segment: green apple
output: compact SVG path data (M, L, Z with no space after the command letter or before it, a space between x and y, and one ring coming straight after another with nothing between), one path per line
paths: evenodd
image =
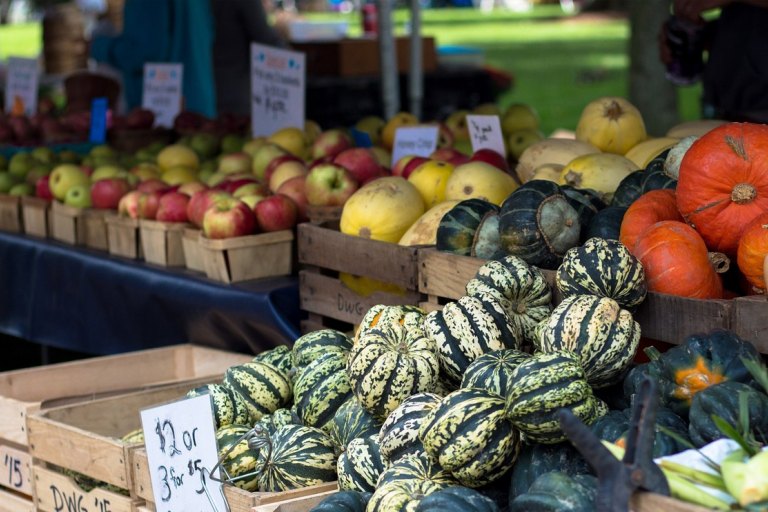
M91 206L90 185L88 184L78 184L69 188L66 193L64 199L64 203L70 206L81 208L87 208Z
M90 186L90 179L86 173L78 166L73 164L61 164L54 168L50 176L49 185L51 192L56 199L63 201L68 191L71 187L79 185Z
M0 172L0 193L6 194L10 191L12 187L18 183L20 178L8 172Z
M132 188L136 187L141 180L139 176L128 171L123 170L115 177L121 178L126 180Z
M222 138L221 143L221 153L225 154L238 152L242 151L243 145L245 144L245 140L242 136L234 134L228 134Z
M219 151L219 139L216 135L209 133L199 133L192 136L188 145L197 153L201 160L206 160L214 157Z
M8 194L14 196L30 196L34 195L34 187L27 183L20 183L15 185L9 190Z
M140 163L155 163L156 158L156 154L146 148L144 148L137 151L135 155L136 160Z
M119 165L116 157L102 156L93 156L93 168L95 169L104 166L115 165Z
M11 157L8 168L8 171L15 176L23 178L36 163L34 159L30 153L25 153L17 153Z
M80 162L81 158L77 153L71 150L63 150L58 153L57 157L59 162L64 163L72 163L76 164Z
M53 164L57 162L57 157L53 150L49 148L44 146L40 146L32 150L31 154L34 159L38 162L48 164Z
M102 179L117 177L119 175L126 170L116 165L104 165L96 168L91 176L91 182L95 182Z
M95 158L115 158L117 155L115 150L109 146L104 144L95 146L90 150L89 155Z
M38 164L29 171L25 178L26 182L32 185L35 185L38 179L51 173L51 167L47 164Z
M198 173L198 181L200 181L208 185L208 181L214 176L215 172L215 170L210 168L201 168L201 169Z

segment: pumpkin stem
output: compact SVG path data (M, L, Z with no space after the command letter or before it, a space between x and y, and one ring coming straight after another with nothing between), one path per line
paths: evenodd
M570 170L563 176L565 183L576 188L580 187L582 180L582 175L579 173L572 171L574 170Z
M608 118L611 120L617 120L622 116L624 112L618 102L613 99L605 108L604 113L604 117Z
M757 194L757 190L752 184L748 183L740 183L735 185L732 191L731 196L732 201L738 204L745 204L751 202L756 198Z
M655 347L651 346L648 346L643 350L646 355L651 361L655 361L660 359L662 356L661 352Z
M714 268L716 273L724 273L728 271L730 267L730 260L725 254L717 252L709 252L708 255L710 263Z

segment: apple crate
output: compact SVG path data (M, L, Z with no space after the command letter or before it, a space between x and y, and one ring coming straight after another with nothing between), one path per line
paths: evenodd
M181 381L218 376L230 366L248 361L253 356L186 344L147 350L0 373L0 465L0 504L16 500L31 499L32 493L31 467L32 460L28 450L27 417L46 408L67 403L75 403L96 397L123 393L148 386L168 385Z
M143 256L140 238L139 220L123 216L116 215L105 218L107 228L108 250L110 254L131 259L141 259Z
M21 203L20 196L16 196L5 194L0 194L0 230L16 233L21 233L23 229L21 210Z
M303 224L298 225L298 259L303 268L299 271L300 308L308 313L308 320L302 323L302 330L306 332L325 327L331 327L346 331L355 327L370 308L377 304L400 304L419 305L423 298L418 290L418 248L405 246L346 235L325 225ZM401 293L378 291L366 296L356 293L341 282L340 273L346 273L380 281L401 288Z
M293 258L292 242L294 238L293 232L289 230L280 231L218 240L209 239L203 236L199 236L199 242L202 248L206 273L208 278L226 283L230 283L267 277L291 275Z
M184 223L172 223L153 220L141 219L139 223L141 234L140 238L145 262L168 267L185 267L185 257L182 242L184 231L188 225Z
M309 205L307 208L307 214L309 221L314 224L324 225L329 228L338 230L342 212L343 210L343 206L315 206Z
M107 229L105 220L108 215L112 215L111 210L104 210L74 207L54 200L51 205L51 236L56 240L73 245L83 245L95 249L107 251L108 247Z
M182 247L184 254L185 265L188 270L205 273L206 270L205 265L204 248L199 242L202 231L198 228L186 226L183 232L182 239Z
M36 197L22 197L21 204L24 232L28 235L44 238L48 237L49 233L50 219L50 201Z

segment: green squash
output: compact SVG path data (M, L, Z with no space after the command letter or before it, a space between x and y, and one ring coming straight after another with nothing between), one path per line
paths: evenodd
M214 384L216 383L199 386L187 392L186 397L193 397L203 395L210 395L211 397L215 425L217 429L221 427L233 424L250 424L250 413L246 403L242 396L223 384Z
M660 457L681 452L689 447L684 442L679 442L678 438L684 441L688 441L688 427L685 421L669 409L659 407L656 412L656 419L654 427L654 434L653 457ZM624 446L629 426L631 414L631 409L626 409L621 411L613 410L593 423L590 428L598 438ZM672 431L675 435L669 435L666 431Z
M452 486L433 493L422 499L416 508L414 512L447 512L451 511L472 512L500 512L499 508L494 501L475 490L460 486Z
M330 329L322 329L310 332L298 338L294 343L292 352L293 364L296 368L303 368L322 355L331 352L337 352L343 355L347 353L351 350L353 344L351 339L345 334L336 330Z
M556 183L544 180L533 180L524 184L512 193L503 203L500 212L499 230L503 247L508 254L518 256L528 263L544 269L556 269L567 250L577 245L580 238L581 225L578 214Z
M351 385L346 370L346 354L338 352L330 352L320 356L299 371L295 380L294 387L295 402L294 407L297 415L305 425L329 431L331 423L337 411L352 395Z
M381 474L377 483L377 487L392 483L396 481L413 481L430 483L442 488L457 484L456 480L451 473L444 468L436 461L431 458L424 452L406 455L391 463Z
M365 512L368 503L371 497L371 492L345 491L341 491L332 494L327 497L317 505L308 512Z
M232 484L239 488L249 491L258 490L258 476L254 474L249 476L245 476L256 471L259 451L249 448L247 440L243 438L252 428L247 425L228 425L217 429L216 438L218 449L218 456L221 461L222 470L222 478L226 478L226 474L232 480Z
M591 238L581 246L570 249L566 254L556 273L556 285L563 298L574 295L587 294L614 299L623 308L631 310L639 305L646 298L647 288L643 266L620 241Z
M424 448L418 436L419 428L432 409L441 403L442 397L433 393L419 393L404 400L385 420L379 432L379 442L382 459L388 466L406 455L422 452Z
M583 239L589 224L596 213L606 207L605 203L602 199L599 194L589 189L580 189L567 185L561 185L561 190L568 201L578 214L581 226L580 239Z
M468 199L458 203L443 216L438 226L436 237L436 250L450 252L456 254L470 256L475 238L475 233L488 213L500 211L498 206L481 199Z
M503 257L504 251L501 244L501 240L499 230L499 216L498 211L490 211L485 216L476 230L470 254L470 256L482 259L494 259L498 257Z
M370 436L353 439L348 445L346 451L339 456L337 463L338 486L340 490L354 490L368 492L374 492L378 480L384 469L384 465L381 459L377 434Z
M586 240L595 237L606 239L618 240L620 235L620 229L623 218L628 208L624 206L610 206L596 213L589 224L585 236L581 239Z
M571 476L565 473L556 471L540 475L526 493L513 498L511 497L509 512L594 512L597 493L597 480L593 475L580 474Z
M530 354L514 349L504 349L490 352L480 356L471 363L467 368L462 379L461 388L473 388L480 389L499 396L505 398L510 385L512 372L517 365L529 358Z
M443 485L432 482L413 479L394 481L378 486L371 498L365 512L414 512L421 500L433 493L445 488L448 485Z
M356 438L363 437L374 434L378 435L381 426L381 422L363 408L354 396L352 396L338 408L328 428L329 435L333 441L338 455L344 452L349 442Z
M611 206L616 207L628 207L642 195L643 185L645 174L645 170L637 170L626 176L619 184L615 192L611 201Z
M292 349L285 345L281 345L258 354L253 358L252 362L262 362L270 364L283 372L290 377L293 361Z
M410 305L385 305L379 304L372 307L368 310L361 321L358 329L355 335L355 343L367 331L377 328L381 329L387 327L391 324L399 324L409 329L422 329L425 311L416 306Z
M536 479L543 474L555 471L560 471L568 475L587 474L592 472L590 466L579 452L568 442L554 444L524 443L519 456L512 470L509 492L510 500L527 492Z
M665 158L657 157L649 163L644 172L643 180L641 186L641 195L651 190L664 189L676 189L677 185L677 180L664 172L664 162Z
M291 403L292 395L292 381L287 374L271 364L262 362L251 362L240 365L234 366L227 369L222 383L241 396L247 407L252 421L257 421L264 415L273 413L277 409L285 407Z
M726 437L717 427L714 422L713 416L717 415L740 432L740 395L744 394L747 398L750 431L760 443L765 444L768 440L768 396L748 385L734 381L726 381L711 386L697 393L693 398L689 413L689 431L690 438L694 445L699 448L713 441Z

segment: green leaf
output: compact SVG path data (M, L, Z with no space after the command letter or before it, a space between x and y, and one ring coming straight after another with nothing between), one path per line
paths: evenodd
M751 357L740 357L742 362L752 376L758 383L763 388L764 392L768 393L768 369L763 362Z
M734 441L751 457L758 453L759 450L755 448L755 446L748 442L737 429L721 417L713 414L712 419L716 426L725 436Z

